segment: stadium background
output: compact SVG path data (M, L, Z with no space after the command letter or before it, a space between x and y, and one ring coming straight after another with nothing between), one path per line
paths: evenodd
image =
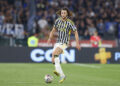
M102 47L108 48L106 52L110 50L109 49L110 47L112 51L110 51L112 53L111 57L113 61L110 61L114 63L119 62L120 62L120 51L119 46L120 48L120 41L119 43L120 37L120 1L118 0L66 0L0 0L0 42L1 50L0 48L1 57L0 59L7 59L5 60L1 60L1 62L15 62L17 61L11 58L14 58L19 59L17 55L17 53L24 51L24 53L21 53L23 60L19 62L26 62L26 58L28 58L28 63L31 57L31 55L30 57L32 51L29 51L34 48L31 48L27 47L27 39L31 36L37 33L39 38L38 49L42 49L46 48L44 52L48 49L53 47L54 44L56 39L56 34L50 45L47 44L47 40L55 20L55 19L59 17L56 15L56 11L60 9L62 7L66 7L70 9L73 13L73 17L69 18L74 21L77 28L80 39L80 44L82 48L81 51L78 52L75 48L75 58L79 58L80 57L85 59L87 63L97 63L94 61L95 56L94 55L99 52L99 48L93 48L90 43L90 38L93 34L96 30L97 31L102 40ZM74 48L75 46L75 39L73 34L72 33L70 43L71 47L69 48ZM37 53L35 58L40 58L42 54L41 53ZM76 60L75 62L79 62L84 63L85 61ZM14 53L8 55L9 51L11 51ZM78 54L80 52L84 53L82 54L84 55ZM65 51L70 54L70 51ZM89 54L88 53L86 57L86 52L89 52ZM90 50L94 52L92 53L90 52L89 51ZM63 57L67 60L66 56ZM26 50L23 50L25 46ZM112 48L114 48L114 52L113 52ZM28 54L27 50L28 48L29 52ZM116 61L115 58L119 58ZM91 58L92 60L89 59Z
M0 86L47 86L49 85L45 83L44 78L45 75L48 74L52 75L54 78L53 82L49 86L115 86L120 86L120 64L119 66L120 60L120 0L0 0ZM73 17L69 18L74 21L77 28L80 39L81 50L79 52L75 47L76 45L74 35L71 35L70 47L64 52L65 54L60 55L61 64L64 71L67 77L64 83L58 84L59 78L53 75L52 71L54 68L53 64L51 64L51 60L52 48L55 42L57 33L55 33L55 37L49 45L46 43L55 20L58 16L56 15L56 11L62 7L66 7L70 9L73 13ZM96 30L103 41L101 47L93 48L90 43L90 38ZM39 38L38 47L28 47L27 43L27 39L35 34L39 34L38 37Z

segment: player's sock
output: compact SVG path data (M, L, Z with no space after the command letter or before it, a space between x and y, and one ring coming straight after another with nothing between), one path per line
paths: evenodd
M59 76L65 76L61 67L59 57L56 57L55 60L55 67L56 71L61 75Z

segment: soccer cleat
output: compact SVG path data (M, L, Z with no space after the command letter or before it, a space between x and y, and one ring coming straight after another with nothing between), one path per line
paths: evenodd
M62 76L61 78L60 76L60 80L59 83L63 83L63 82L66 78L66 76Z
M55 69L53 72L56 76L60 76L60 75Z

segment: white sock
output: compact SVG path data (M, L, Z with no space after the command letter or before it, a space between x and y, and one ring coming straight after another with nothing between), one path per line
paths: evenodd
M61 67L59 57L56 57L55 60L55 67L56 71L61 75L59 76L65 76Z

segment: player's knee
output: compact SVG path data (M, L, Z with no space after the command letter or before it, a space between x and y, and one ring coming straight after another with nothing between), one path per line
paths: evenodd
M59 55L57 53L53 53L52 56L54 58L58 57Z
M59 57L59 56L58 52L53 52L52 55L52 63L54 64L55 63L54 59L58 57Z

